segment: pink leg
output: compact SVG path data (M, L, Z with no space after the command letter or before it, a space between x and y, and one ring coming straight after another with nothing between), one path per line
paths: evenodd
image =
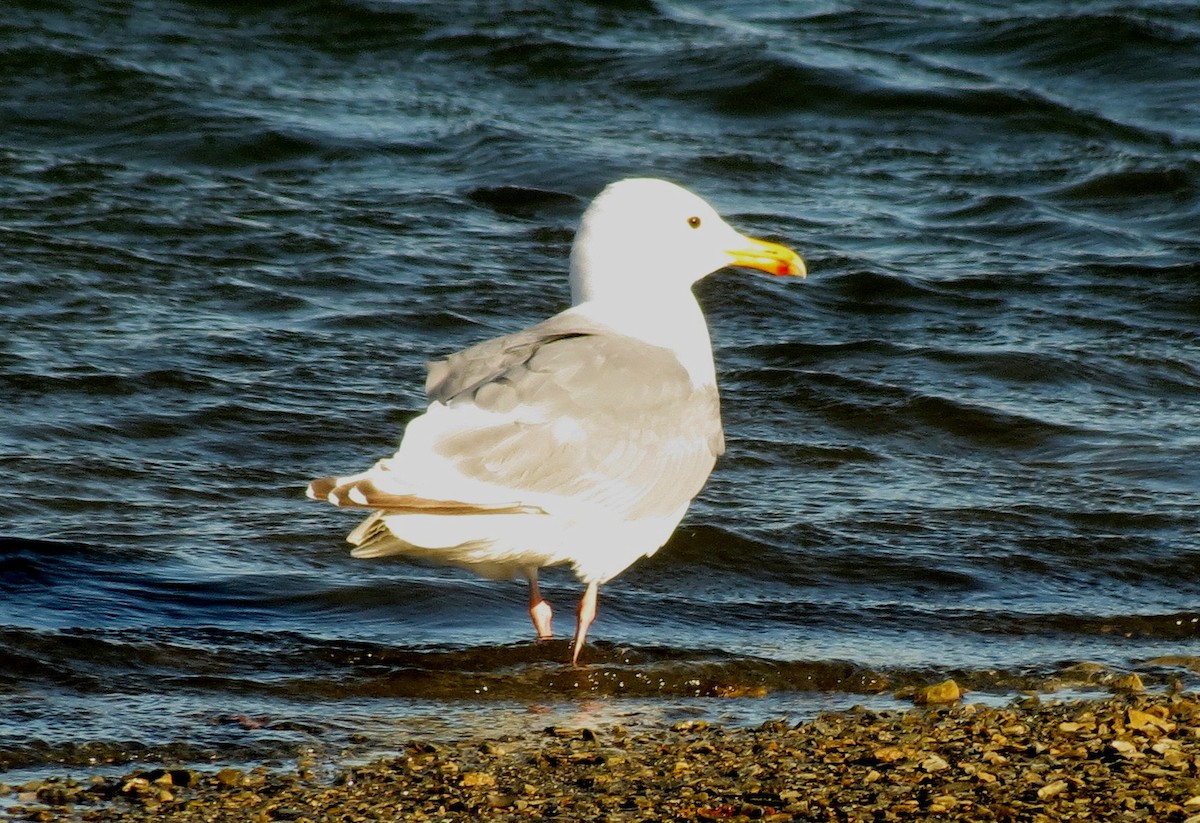
M596 616L598 595L598 583L594 582L588 584L578 606L577 613L577 626L574 641L574 648L572 660L572 665L578 665L578 660L589 629Z
M537 580L537 569L526 570L526 576L529 583L529 613L536 630L539 640L547 640L552 638L552 609L549 603L541 596Z

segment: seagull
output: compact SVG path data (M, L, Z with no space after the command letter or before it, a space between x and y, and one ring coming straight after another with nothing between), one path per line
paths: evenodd
M577 608L571 663L576 666L597 611L599 586L664 545L709 477L724 444L711 343L705 317L691 290L696 281L727 266L747 267L782 276L807 276L804 261L787 247L739 234L701 197L664 179L634 178L611 183L588 205L569 254L570 308L529 328L484 342L427 364L427 410L407 425L397 452L360 473L312 480L307 497L372 513L346 537L358 559L402 555L465 568L493 580L524 576L529 583L529 614L539 639L552 639L552 609L537 586L539 568L567 564L585 587Z

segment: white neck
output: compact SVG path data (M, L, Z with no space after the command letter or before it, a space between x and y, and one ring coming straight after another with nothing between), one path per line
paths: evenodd
M691 291L675 289L666 303L662 294L644 301L592 299L580 302L567 311L587 318L625 335L674 352L697 387L714 386L716 382L710 336L704 316Z

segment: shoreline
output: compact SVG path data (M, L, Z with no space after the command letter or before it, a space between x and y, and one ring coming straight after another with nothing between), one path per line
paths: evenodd
M267 821L520 820L539 819L635 821L660 819L817 821L942 820L998 821L1123 820L1200 823L1200 695L1130 694L1054 703L1031 698L1010 705L954 704L889 711L858 709L826 713L799 723L772 720L752 729L691 720L649 729L550 727L535 735L466 738L452 743L409 742L399 754L362 765L336 767L332 780L315 774L316 763L301 759L293 769L263 767L205 772L184 767L146 769L83 781L53 778L8 788L0 818L41 821Z

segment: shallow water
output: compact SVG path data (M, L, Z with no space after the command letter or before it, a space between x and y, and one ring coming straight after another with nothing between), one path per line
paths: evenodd
M737 722L882 699L903 686L951 675L986 698L1025 688L1102 688L1132 669L1152 685L1200 683L1200 56L1200 18L1190 2L987 3L856 5L727 3L273 4L15 2L0 23L0 349L0 471L0 767L136 756L270 758L306 747L380 751L414 736L496 728L497 722L633 722L698 713ZM723 272L698 286L714 337L729 451L670 545L604 588L587 670L565 669L566 642L531 645L523 584L484 582L450 569L350 560L341 539L356 518L302 499L309 477L356 469L392 451L405 421L421 409L424 359L533 322L566 305L565 255L584 203L610 179L647 174L673 179L707 196L738 228L797 247L813 272L807 283ZM579 588L568 573L547 574L562 628Z

